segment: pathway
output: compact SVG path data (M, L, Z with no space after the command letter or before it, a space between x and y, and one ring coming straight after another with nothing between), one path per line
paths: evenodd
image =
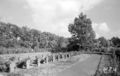
M96 55L92 55L94 56L91 56L85 60L77 63L71 67L63 71L56 74L55 76L90 76L94 74L95 72L100 59L100 56Z

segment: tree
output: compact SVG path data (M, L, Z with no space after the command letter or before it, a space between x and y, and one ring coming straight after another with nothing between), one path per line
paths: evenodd
M93 46L93 41L95 38L95 34L93 30L91 24L92 26L92 23L90 19L86 17L86 14L85 16L82 12L79 16L80 17L76 17L74 20L74 23L70 24L69 23L68 29L71 34L72 34L72 38L71 36L70 41L71 45L74 45L72 46L76 45L80 47L81 46L84 50L86 47L89 48Z
M115 37L111 38L110 42L111 41L113 45L112 46L116 47L120 47L120 38L116 37Z
M8 23L0 22L0 48L4 48L8 49L11 48L24 48L33 50L34 49L35 51L39 51L40 48L45 49L51 49L55 47L56 47L56 50L60 45L60 50L58 51L61 51L61 47L65 47L67 42L66 38L62 37L64 38L62 38L54 34L52 34L48 32L41 32L35 29L31 29L25 26L24 26L21 28L14 24ZM30 50L27 50L23 52L27 52Z
M101 37L97 40L99 41L99 45L102 47L108 47L109 46L109 42L106 38L102 37Z
M67 38L61 37L60 36L57 40L56 45L52 48L52 52L66 52L67 50L66 51L68 43L68 42Z

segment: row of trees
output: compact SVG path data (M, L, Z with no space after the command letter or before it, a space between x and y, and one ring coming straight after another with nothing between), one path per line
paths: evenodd
M73 23L69 24L68 29L72 36L70 38L66 38L58 36L54 34L52 34L48 32L42 32L35 29L30 29L26 27L19 27L16 25L8 23L0 22L0 48L24 48L35 49L50 48L52 52L74 51L78 50L78 51L82 49L84 50L88 49L91 50L95 48L108 47L112 46L115 47L120 47L120 39L117 37L113 37L112 39L108 40L103 37L98 38L100 39L95 39L95 33L92 27L92 22L89 17L88 19L87 16L82 13L77 17L75 18Z
M68 27L70 34L71 32L72 37L68 39L70 40L69 41L70 45L69 43L68 48L70 50L77 50L84 49L84 50L88 49L92 51L92 50L96 48L98 49L103 48L105 48L116 47L114 48L118 47L116 48L120 47L120 39L118 37L114 37L108 40L106 38L102 37L101 37L97 39L95 39L95 33L92 27L92 21L88 18L82 13L77 17L75 18L73 23L71 25L70 23Z
M66 38L58 36L54 34L52 34L48 32L41 32L37 30L33 29L30 29L26 27L23 27L21 28L16 25L8 23L0 22L0 47L3 48L30 48L34 50L35 49L48 48L52 48L50 49L57 47L57 46L62 47L66 46L67 42Z

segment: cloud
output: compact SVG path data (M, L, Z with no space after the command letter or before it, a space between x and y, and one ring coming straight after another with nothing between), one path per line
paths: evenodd
M95 23L93 22L92 26L95 32L96 32L96 36L97 38L101 36L108 37L108 36L111 31L111 30L107 24L106 22L100 23Z
M13 17L9 16L7 17L0 17L0 21L4 22L8 22L12 21Z
M108 33L110 30L107 24L108 23L101 23L99 27L100 30L106 33Z
M111 39L113 37L119 37L120 39L120 30L115 30L111 32L110 31L108 39Z
M29 6L32 10L33 14L32 16L35 24L37 25L35 26L34 27L42 31L46 31L54 33L59 35L66 36L70 36L69 31L68 33L67 25L71 22L73 21L74 17L75 17L82 11L86 11L92 9L95 5L99 4L102 0L26 0Z

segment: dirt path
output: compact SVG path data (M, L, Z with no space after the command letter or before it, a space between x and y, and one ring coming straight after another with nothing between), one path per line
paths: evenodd
M55 76L90 76L94 74L96 70L96 68L99 62L100 58L100 56L96 55L92 55L94 56L91 56L85 60L84 59L81 63L81 61L77 63L71 67L63 71L56 74Z

